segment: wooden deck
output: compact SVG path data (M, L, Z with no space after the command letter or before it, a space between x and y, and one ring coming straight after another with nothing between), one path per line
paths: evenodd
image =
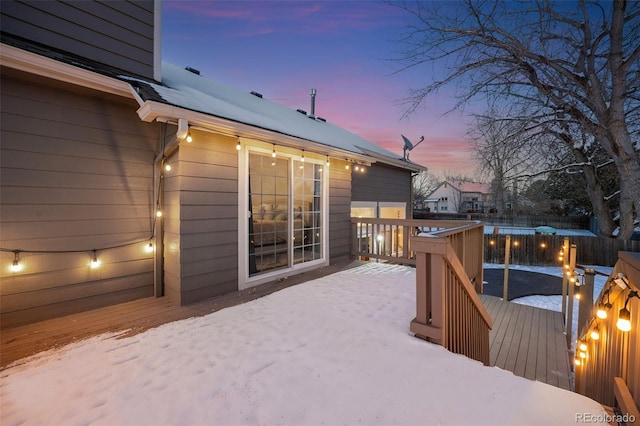
M571 390L571 386L569 356L566 344L566 338L563 332L563 321L561 313L504 301L496 296L480 295L481 299L490 315L493 321L493 328L490 333L490 361L491 365L510 371L518 376L550 384L563 389Z
M200 316L255 299L293 285L327 275L361 263L343 263L333 265L283 280L246 290L232 293L187 306L174 305L164 298L148 298L13 328L2 329L0 335L0 370L16 361L34 354L103 333L112 332L130 335L171 322L196 316ZM570 389L570 368L562 326L562 318L560 313L507 302L493 296L481 295L481 299L493 320L493 329L490 333L490 364L509 371L519 376L547 383L565 389Z
M185 306L176 305L163 298L151 297L35 323L11 328L0 328L0 370L16 361L34 354L104 333L120 333L124 336L133 335L167 323L187 318L206 315L224 308L247 302L296 284L318 278L360 265L364 262L348 260L274 282L227 294Z

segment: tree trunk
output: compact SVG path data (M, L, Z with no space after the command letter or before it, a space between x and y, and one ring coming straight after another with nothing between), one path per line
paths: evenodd
M597 171L593 165L587 165L582 167L587 185L587 193L592 205L594 215L597 219L599 224L599 235L610 238L615 228L615 224L612 218L611 211L607 201L605 201L605 196L604 191L597 177ZM573 149L575 159L579 162L588 163L588 158L580 149Z

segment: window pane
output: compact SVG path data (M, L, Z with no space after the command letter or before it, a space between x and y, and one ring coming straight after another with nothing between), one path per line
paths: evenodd
M274 159L270 156L250 152L249 159L249 204L251 211L251 216L249 220L249 274L253 275L266 271L289 267L289 249L290 245L288 208L289 204L288 183L288 161L284 159Z

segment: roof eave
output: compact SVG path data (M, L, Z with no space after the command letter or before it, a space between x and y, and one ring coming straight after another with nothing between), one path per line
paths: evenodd
M375 163L376 159L366 155L360 154L301 138L225 118L207 114L160 102L147 100L143 102L137 112L140 119L146 122L154 121L176 123L180 119L186 119L192 128L223 134L240 138L251 139L293 148L303 147L331 157L340 158L351 160L367 165Z
M62 62L15 47L4 43L0 43L0 61L3 66L64 82L93 89L103 92L129 98L138 98L132 87L126 82Z

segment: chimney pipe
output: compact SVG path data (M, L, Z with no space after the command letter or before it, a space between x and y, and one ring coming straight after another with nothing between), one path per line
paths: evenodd
M315 118L315 105L316 89L314 88L312 88L310 92L311 100L311 106L309 116L311 118Z

